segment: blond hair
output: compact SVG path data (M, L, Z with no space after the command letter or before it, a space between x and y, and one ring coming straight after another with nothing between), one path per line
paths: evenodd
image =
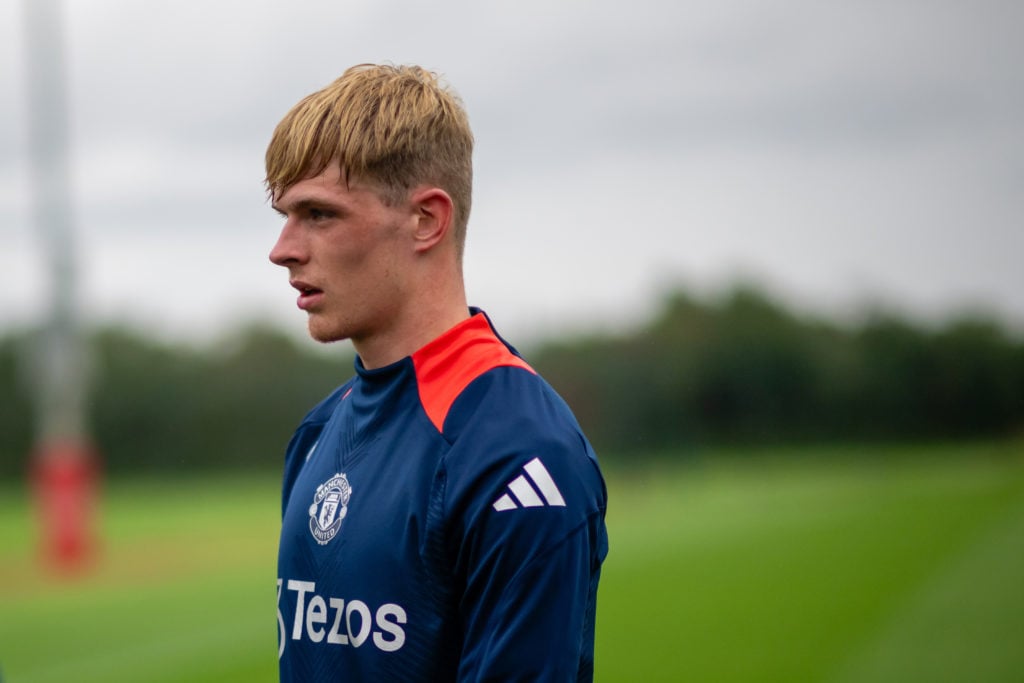
M266 187L273 200L303 178L318 175L331 163L338 163L344 183L358 178L378 185L382 202L393 204L400 202L411 188L424 183L436 185L451 195L454 207L453 221L457 247L461 253L471 205L473 136L460 98L441 82L437 74L416 66L362 64L347 69L339 79L298 102L276 127L266 153Z

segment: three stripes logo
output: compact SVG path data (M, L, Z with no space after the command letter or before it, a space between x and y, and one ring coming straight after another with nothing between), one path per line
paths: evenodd
M512 480L507 486L508 492L503 494L491 506L498 512L515 509L520 507L565 506L565 501L551 476L538 457L534 458L523 467L524 473Z

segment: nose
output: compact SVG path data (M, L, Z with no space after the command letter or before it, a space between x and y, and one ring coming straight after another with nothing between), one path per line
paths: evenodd
M298 227L289 219L283 227L277 241L270 252L269 260L276 265L286 267L306 262L308 258L307 251L299 234Z

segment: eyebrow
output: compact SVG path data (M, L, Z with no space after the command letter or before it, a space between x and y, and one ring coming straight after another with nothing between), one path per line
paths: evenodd
M321 209L326 208L336 211L341 211L345 208L336 203L315 198L303 198L290 203L287 210L276 202L271 204L271 208L281 215L286 215L289 211L294 212L298 212L315 208Z

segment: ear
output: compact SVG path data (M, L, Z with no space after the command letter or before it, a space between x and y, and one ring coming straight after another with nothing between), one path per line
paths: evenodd
M415 251L422 253L431 249L446 239L452 229L453 211L453 201L448 193L438 187L422 187L411 192L410 201L416 215L416 228L413 235L415 242Z

